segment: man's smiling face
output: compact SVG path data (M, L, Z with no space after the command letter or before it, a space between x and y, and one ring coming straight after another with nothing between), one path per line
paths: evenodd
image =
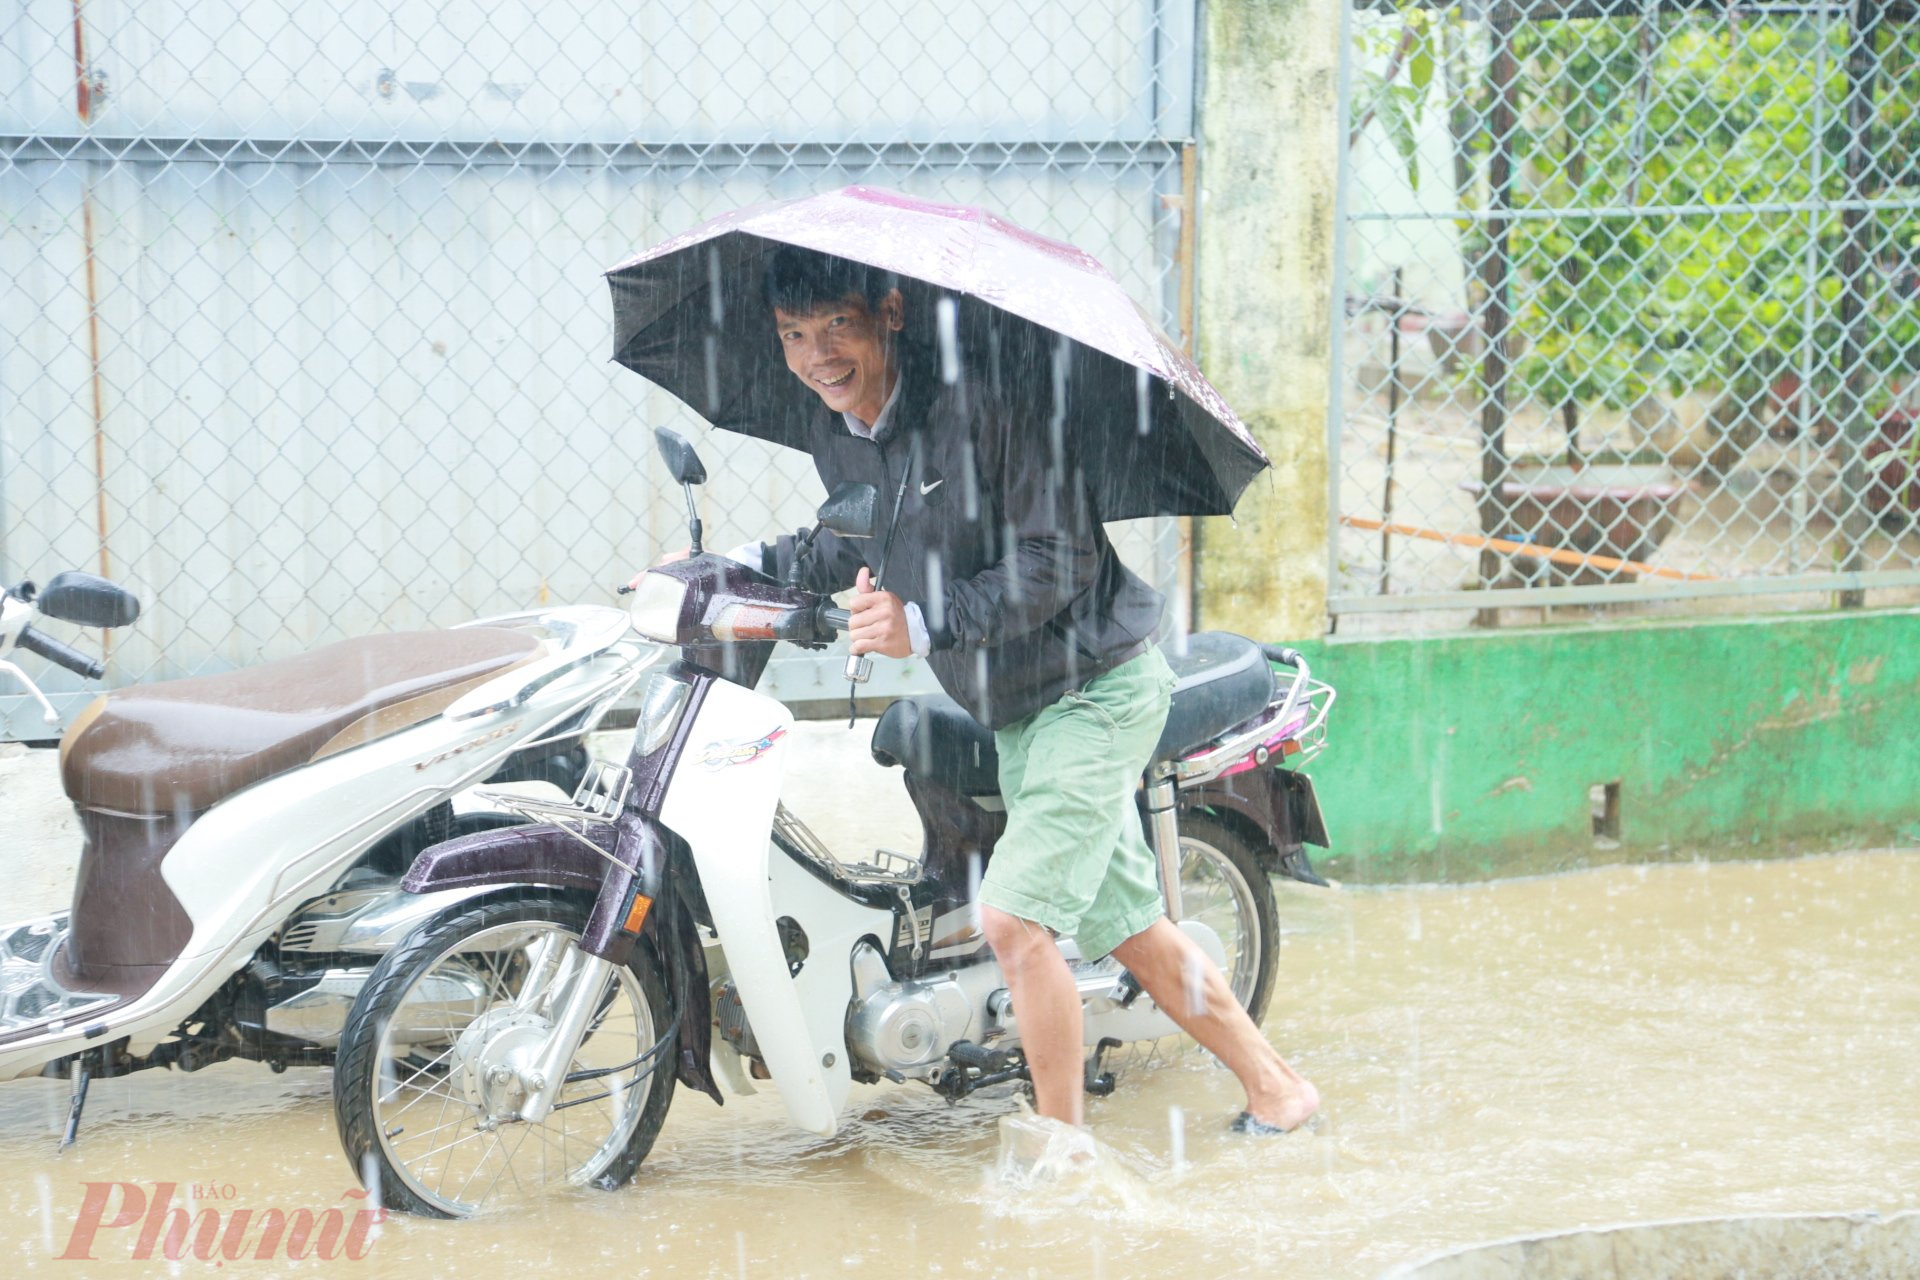
M836 412L851 413L870 426L877 419L893 389L895 371L893 335L904 327L904 311L901 292L893 289L874 310L856 293L807 314L797 314L775 307L774 316L787 367Z

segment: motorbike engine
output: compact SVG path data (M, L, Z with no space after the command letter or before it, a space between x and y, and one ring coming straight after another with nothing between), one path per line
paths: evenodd
M856 1002L850 1014L848 1029L849 1049L857 1059L883 1072L889 1069L915 1076L943 1062L950 1044L966 1035L972 1019L972 1003L958 981L950 978L929 983L888 983L878 986Z
M926 1079L944 1065L951 1045L980 1031L985 1022L985 1002L988 991L1001 985L997 970L989 965L950 973L926 982L894 982L880 953L864 941L853 952L855 993L846 1021L847 1049L855 1064L855 1079L872 1079L890 1072ZM738 991L731 981L721 980L714 989L714 1012L720 1038L753 1064L756 1077L764 1070L756 1060L762 1056Z

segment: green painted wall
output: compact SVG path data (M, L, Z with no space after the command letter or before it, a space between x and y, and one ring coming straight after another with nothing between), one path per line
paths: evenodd
M1339 692L1325 754L1311 766L1336 849L1326 862L1333 875L1353 880L1461 879L1556 870L1599 862L1709 856L1756 856L1920 838L1920 611L1781 616L1579 630L1515 630L1431 638L1328 640L1299 646ZM1594 837L1589 794L1592 785L1618 781L1621 799L1617 848Z
M1752 855L1920 837L1920 613L1883 612L1529 630L1301 644L1340 691L1328 751L1313 767L1336 847L1328 869L1350 879L1461 878L1544 871L1626 859ZM1200 365L1244 418L1276 465L1243 495L1235 520L1199 521L1194 569L1196 625L1280 640L1326 632L1327 424L1338 137L1337 89L1341 10L1336 0L1210 0L1203 8L1203 93L1198 134L1201 190L1196 326ZM1594 784L1619 783L1619 841L1595 841L1589 795Z

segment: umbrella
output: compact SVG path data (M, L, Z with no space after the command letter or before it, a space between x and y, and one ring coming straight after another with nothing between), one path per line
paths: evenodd
M936 330L942 373L949 381L990 374L999 390L1018 385L1020 405L1059 443L1072 442L1101 519L1226 514L1267 458L1217 391L1091 255L979 209L930 202L872 187L853 186L825 194L728 212L608 270L614 304L615 360L667 389L716 427L802 448L819 399L789 374L761 291L765 254L784 244L845 258L898 275L912 315L908 330Z

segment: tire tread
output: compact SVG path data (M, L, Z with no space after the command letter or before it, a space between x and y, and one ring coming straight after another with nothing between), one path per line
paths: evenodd
M347 1019L336 1059L333 1086L335 1120L344 1155L364 1183L367 1159L378 1162L380 1199L384 1207L421 1216L444 1218L454 1216L418 1196L395 1174L379 1141L371 1089L380 1047L379 1028L423 969L459 938L507 923L544 920L583 932L589 910L571 895L524 887L466 902L417 929L380 961L357 997ZM666 1047L648 1080L649 1093L636 1128L624 1149L593 1182L603 1189L617 1189L632 1178L658 1136L672 1097L674 1045ZM666 1025L672 1015L652 951L637 945L629 964L654 1010L655 1024Z

